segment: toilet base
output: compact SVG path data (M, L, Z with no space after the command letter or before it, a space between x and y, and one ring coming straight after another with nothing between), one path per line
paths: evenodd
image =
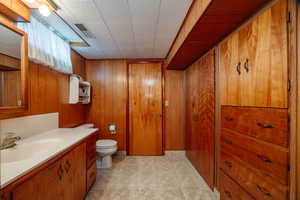
M105 168L111 168L112 166L112 159L111 155L106 155L108 156L101 157L97 159L97 168L101 169L102 167L102 169Z

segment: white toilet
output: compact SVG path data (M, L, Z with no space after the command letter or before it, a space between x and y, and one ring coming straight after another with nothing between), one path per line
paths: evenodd
M110 168L112 165L112 157L111 157L117 150L117 141L106 139L102 139L104 140L98 140L96 143L97 161L97 168Z

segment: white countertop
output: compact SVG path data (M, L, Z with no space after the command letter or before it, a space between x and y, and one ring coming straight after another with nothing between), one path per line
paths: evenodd
M98 130L99 129L93 128L84 128L81 127L77 128L64 128L56 129L32 136L18 142L17 146L12 148L0 151L1 155L1 161L0 165L1 171L1 180L0 178L1 188L2 188L39 166L46 162L57 155L70 147Z

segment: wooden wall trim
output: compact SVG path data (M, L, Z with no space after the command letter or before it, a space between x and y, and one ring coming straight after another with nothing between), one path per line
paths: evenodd
M297 139L297 130L299 134L299 126L297 128L297 121L299 125L299 103L297 100L297 94L299 95L297 83L297 70L299 72L299 68L297 69L297 38L300 32L296 32L298 28L299 31L299 27L297 28L297 6L296 0L288 0L288 10L290 13L291 19L289 24L288 22L288 54L289 74L289 78L291 86L289 97L289 104L290 128L290 186L290 190L289 199L292 200L299 198L300 191L297 191L297 187L299 187L299 175L296 168L300 169L298 164L297 166L297 148L299 148L299 136ZM299 78L298 83L299 85Z
M220 80L220 50L218 45L215 49L215 177L214 182L215 180L215 186L218 191L220 191L220 182L219 178L220 170L219 166L220 160L220 145L221 125L221 100L220 95L221 97Z

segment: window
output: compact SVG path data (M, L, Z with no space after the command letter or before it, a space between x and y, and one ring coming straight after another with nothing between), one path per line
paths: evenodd
M65 41L49 29L35 18L31 17L31 23L18 23L17 26L24 31L28 33L29 47L29 58L32 62L40 64L47 66L56 71L69 74L72 74L71 49L69 43Z

